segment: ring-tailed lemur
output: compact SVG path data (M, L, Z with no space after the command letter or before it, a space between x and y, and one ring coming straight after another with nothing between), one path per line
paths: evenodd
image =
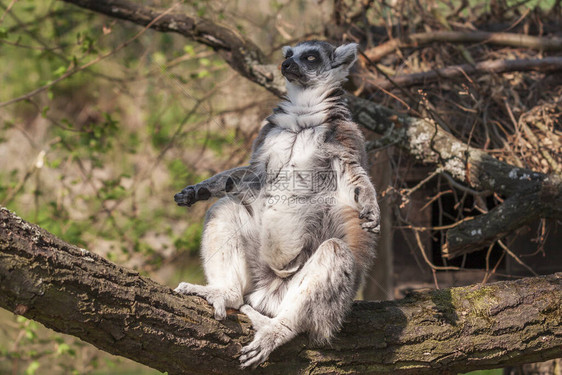
M253 341L242 349L241 367L256 366L266 360L272 351L302 332L306 332L317 342L327 342L340 327L374 255L375 235L379 229L379 209L374 188L367 174L364 140L345 103L342 87L351 66L356 60L357 44L347 44L336 48L327 42L307 41L292 47L283 47L284 60L281 70L287 81L287 97L267 119L255 142L249 165L222 172L196 185L187 187L174 197L177 204L185 206L214 197L222 198L208 210L202 239L201 250L208 285L202 286L181 282L175 291L180 293L200 295L213 305L216 319L226 318L226 308L238 309L249 316L256 331Z

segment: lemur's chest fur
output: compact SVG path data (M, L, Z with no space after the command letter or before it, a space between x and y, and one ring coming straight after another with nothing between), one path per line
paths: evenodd
M284 172L296 172L313 169L319 167L318 163L321 157L326 151L324 145L328 128L326 122L330 107L330 103L318 98L316 93L304 93L295 94L294 100L281 103L273 115L267 120L275 126L269 134L263 148L264 157L268 174L274 174L278 171Z
M327 129L325 125L318 125L313 127L309 127L296 131L278 127L272 130L268 139L264 144L264 155L265 165L268 175L268 182L273 183L276 178L291 178L296 176L301 172L309 172L319 168L318 164L321 157L325 152L323 146Z
M301 264L295 260L307 245L307 239L311 234L311 224L317 225L325 209L325 199L321 199L327 192L318 188L318 173L329 169L327 150L325 144L328 127L325 123L326 113L323 105L317 105L312 107L286 106L283 112L274 115L268 119L275 126L269 133L262 147L262 158L267 175L267 179L261 207L262 212L261 249L260 254L262 259L279 277L288 277L298 270Z

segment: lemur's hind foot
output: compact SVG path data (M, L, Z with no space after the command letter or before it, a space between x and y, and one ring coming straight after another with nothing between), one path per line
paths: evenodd
M242 349L240 358L241 368L255 367L267 360L272 351L295 337L297 333L289 327L287 323L277 318L270 318L261 314L248 305L245 305L239 310L249 317L256 332L253 341Z

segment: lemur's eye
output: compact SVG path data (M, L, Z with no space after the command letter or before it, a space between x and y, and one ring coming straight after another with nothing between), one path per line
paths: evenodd
M316 56L310 55L307 57L306 56L306 60L310 62L314 61L318 58L314 57Z

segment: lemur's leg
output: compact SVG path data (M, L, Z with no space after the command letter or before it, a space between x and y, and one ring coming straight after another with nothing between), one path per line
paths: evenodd
M221 320L226 317L226 308L233 308L238 309L243 303L243 296L251 281L245 255L246 246L255 242L249 230L256 225L251 223L252 217L245 207L228 198L223 198L211 207L207 215L201 246L203 265L208 285L202 286L183 282L174 290L182 294L195 294L201 296L214 306L216 319Z
M240 359L242 367L256 366L266 360L273 350L287 342L305 329L315 341L327 342L342 323L345 314L350 307L356 292L356 264L354 256L348 245L343 240L333 238L323 242L312 256L305 264L292 278L289 282L288 289L275 317L269 318L259 313L246 304L242 309L250 318L256 331L253 341L243 349Z
M253 171L252 166L243 166L224 171L214 176L195 185L188 186L174 196L174 199L179 206L190 206L198 201L207 200L212 197L219 198L223 197L227 194L236 195L251 189L259 189L260 182L257 176Z

